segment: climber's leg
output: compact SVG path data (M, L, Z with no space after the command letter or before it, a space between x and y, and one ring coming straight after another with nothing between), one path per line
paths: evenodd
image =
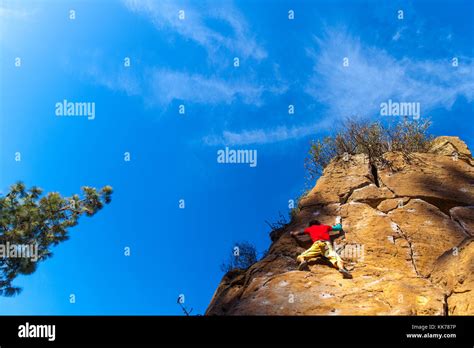
M325 249L323 253L324 255L343 276L345 278L352 278L352 275L345 269L343 261L337 253L332 246L333 245L329 242L325 242L324 245L324 249Z
M311 247L302 253L297 257L297 261L300 263L299 268L300 270L304 269L307 265L307 262L321 256L320 244L319 242L315 242Z
M321 248L324 250L321 250L322 254L329 260L334 267L340 269L339 265L343 265L343 262L339 255L337 254L332 245L329 241L325 241Z
M297 259L300 263L303 260L307 260L311 259L316 258L322 255L320 247L320 242L318 241L314 243L313 244L309 249L308 249L302 253L297 257Z

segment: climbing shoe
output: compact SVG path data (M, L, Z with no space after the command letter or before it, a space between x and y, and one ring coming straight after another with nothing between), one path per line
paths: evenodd
M303 261L299 264L298 269L300 271L301 271L305 270L308 266L308 265L307 261Z
M339 269L339 271L343 276L344 279L352 279L353 277L349 272L348 270L344 269Z

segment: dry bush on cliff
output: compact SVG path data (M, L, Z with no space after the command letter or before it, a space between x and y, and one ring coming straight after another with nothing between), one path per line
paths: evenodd
M305 165L311 180L319 176L330 161L334 158L341 158L357 154L366 154L371 164L379 164L383 165L388 164L383 155L388 152L393 151L402 152L407 159L411 153L418 152L427 152L433 138L428 133L428 129L431 124L429 120L409 120L405 118L393 124L385 124L379 121L373 122L361 120L347 119L343 124L340 130L332 136L328 136L321 140L312 141Z

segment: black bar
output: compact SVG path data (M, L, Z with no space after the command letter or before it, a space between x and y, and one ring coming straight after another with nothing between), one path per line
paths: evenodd
M336 345L370 344L374 345L397 344L434 345L443 344L472 346L474 339L474 317L381 317L371 316L357 317L353 316L275 317L208 317L200 316L188 317L158 316L4 316L0 318L0 348L31 345L36 347L40 346L100 344L125 344L134 346L148 344L239 344L245 342L255 344L283 344L291 346L298 344L304 344L313 346L315 342ZM49 341L47 337L39 338L19 338L19 327L26 324L33 325L55 325L55 341ZM440 337L408 338L406 334L437 335L453 335L457 337Z

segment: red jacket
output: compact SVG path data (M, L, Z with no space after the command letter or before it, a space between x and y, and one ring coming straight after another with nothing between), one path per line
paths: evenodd
M309 235L312 241L315 242L319 240L328 241L330 241L330 237L329 233L332 229L332 227L327 225L314 225L309 227L304 230L304 233Z

